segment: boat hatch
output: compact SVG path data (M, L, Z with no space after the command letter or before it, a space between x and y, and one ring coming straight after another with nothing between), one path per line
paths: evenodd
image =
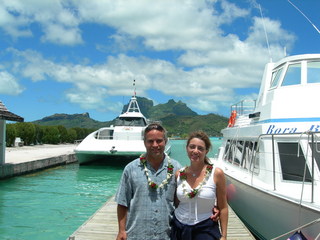
M306 161L305 157L302 153L302 150L300 144L296 142L278 142L279 156L282 172L282 176L283 180L296 181L303 181L304 172L304 168ZM306 172L305 179L306 182L311 182L311 176L310 172L308 168L306 168Z

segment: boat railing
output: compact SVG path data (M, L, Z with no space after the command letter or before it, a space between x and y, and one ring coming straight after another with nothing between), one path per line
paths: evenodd
M256 100L246 99L248 100L243 100L237 103L232 105L231 108L231 112L235 110L236 111L238 116L241 115L245 115L249 114L253 112L256 106Z
M302 136L306 135L307 137L307 142L309 145L307 148L307 151L310 147L311 143L311 195L311 201L313 204L314 200L314 196L315 176L316 156L316 152L320 154L320 137L318 136L320 133L316 132L306 131L308 132L296 133L290 133L268 134L261 134L258 139L257 144L257 148L256 155L259 151L261 142L263 138L266 138L271 137L272 144L272 148L273 174L273 189L276 190L276 171L275 167L276 165L275 140L281 138L288 136L292 136L294 135L299 136L299 143L301 142ZM257 156L253 156L253 160L251 163L254 167L257 160ZM304 155L306 155L305 167L307 167L308 153ZM303 184L305 183L306 179L305 170L304 172L303 180ZM298 144L298 156L300 153L300 144Z

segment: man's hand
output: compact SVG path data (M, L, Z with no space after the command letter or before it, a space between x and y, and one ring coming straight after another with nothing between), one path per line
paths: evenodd
M123 232L119 232L117 236L116 240L126 240L127 239L127 235L125 231Z
M213 213L210 218L214 221L218 221L220 219L219 215L220 217L220 211L217 206L214 206L213 210L212 208L212 213Z

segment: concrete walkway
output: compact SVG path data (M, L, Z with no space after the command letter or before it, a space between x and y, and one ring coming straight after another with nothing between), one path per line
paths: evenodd
M45 144L41 145L30 146L16 147L8 147L6 148L5 157L5 163L15 164L20 163L43 159L65 155L74 154L74 150L76 146L75 144L62 144L56 145L48 144Z
M32 172L41 170L47 168L77 162L74 151L76 145L72 144L55 145L43 144L45 145L27 146L10 148L6 148L4 164L0 165L0 179L12 177Z

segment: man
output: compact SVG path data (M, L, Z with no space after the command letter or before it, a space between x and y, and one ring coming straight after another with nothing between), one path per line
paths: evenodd
M160 124L154 123L146 127L144 134L144 142L146 149L146 154L128 164L124 170L116 197L119 229L117 240L170 240L170 222L174 208L174 195L176 187L176 182L174 174L182 166L178 162L172 159L168 156L164 154L165 146L167 142L167 137L166 130Z

